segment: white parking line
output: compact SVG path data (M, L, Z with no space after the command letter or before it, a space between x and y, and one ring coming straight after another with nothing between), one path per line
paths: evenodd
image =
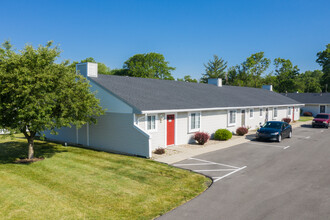
M291 146L287 146L282 149L286 149L290 147Z
M213 165L217 165L223 167L229 167L226 169L216 169L218 168L212 169L206 169L202 170L202 169L197 170L193 170L191 171L199 172L229 172L226 174L222 176L217 176L215 177L211 176L214 182L216 182L222 179L239 171L245 168L246 168L246 166L242 167L237 167L230 165L219 163L214 162L200 159L196 158L189 158L189 160L194 160L199 161L204 163L195 163L177 164L172 164L175 166L198 166ZM232 171L230 172L229 171Z
M294 135L294 136L291 137L295 137L308 139L311 137L309 136L305 137L307 136Z
M209 161L196 158L188 158L190 159L197 160L203 162L208 162L213 164L222 165L220 166L225 166L237 169L240 167L237 167L225 164L217 163Z
M245 167L242 167L238 169L223 176L219 177L215 177L213 178L217 178L213 181L216 182L224 178L237 172L246 168L248 166L243 166Z
M325 131L323 130L321 130L321 133Z
M268 146L280 148L285 149L291 146L274 145L268 144L257 143L253 142L247 142L247 144L251 144L263 146Z

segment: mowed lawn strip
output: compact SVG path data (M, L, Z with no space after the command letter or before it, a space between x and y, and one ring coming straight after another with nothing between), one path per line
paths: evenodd
M301 121L304 122L313 120L313 117L311 116L300 116L300 119L297 121Z
M45 160L29 164L12 164L15 158L27 157L27 144L20 134L13 139L0 139L0 219L151 219L163 214L195 197L205 190L210 183L209 178L187 171L171 167L167 165L141 158L112 154L74 147L64 147L58 144L41 141L36 141L35 150L36 157L45 156Z

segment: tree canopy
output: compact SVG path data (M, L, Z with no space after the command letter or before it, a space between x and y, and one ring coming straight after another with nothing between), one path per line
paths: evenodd
M187 82L198 83L198 80L196 79L191 78L191 76L189 75L185 75L183 79L182 78L178 78L177 81L182 81Z
M325 50L317 53L317 58L316 62L322 67L322 70L324 74L322 77L322 82L321 82L324 89L324 90L328 90L328 86L330 86L330 44L327 44Z
M123 68L126 71L117 71L116 75L117 74L122 75L126 74L126 75L134 77L149 78L153 78L170 80L174 80L174 78L171 73L171 71L175 70L175 68L170 66L168 61L165 61L165 59L163 55L158 53L152 53L141 54L137 54L131 57L124 63Z
M296 81L299 74L299 70L297 66L294 66L290 60L281 58L276 58L274 61L275 69L276 81L276 85L275 83L274 87L276 91L281 93L286 92L294 92L298 91L298 85L297 81Z
M206 83L208 82L208 79L213 78L220 78L225 79L226 77L226 73L225 71L227 67L227 62L220 58L216 55L213 55L213 60L209 60L207 64L204 64L205 69L205 73L203 74L202 75L201 82ZM225 82L224 83L225 85Z
M28 45L18 52L12 49L10 42L5 42L0 49L0 127L8 130L11 132L22 132L25 136L29 145L29 159L33 158L33 148L35 136L46 130L50 130L54 133L55 129L74 125L79 127L86 123L95 123L98 116L104 113L99 105L99 101L89 89L90 85L85 77L76 74L67 61L58 64L54 62L60 56L60 51L58 47L52 47L53 43L49 42L44 46L39 45L38 48Z

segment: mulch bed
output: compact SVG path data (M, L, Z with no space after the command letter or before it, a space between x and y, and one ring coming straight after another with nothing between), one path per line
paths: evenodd
M22 159L18 159L13 163L22 164L27 164L40 161L45 159L43 158L36 158L30 159L24 158Z

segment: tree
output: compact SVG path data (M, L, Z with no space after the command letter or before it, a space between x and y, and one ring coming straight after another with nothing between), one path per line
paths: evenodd
M108 75L112 75L112 73L109 67L107 67L104 63L98 62L96 62L94 58L90 57L87 58L82 60L79 62L75 61L69 66L75 69L76 64L80 63L84 63L88 62L97 63L98 65L98 73L101 74Z
M330 44L327 44L326 49L323 51L317 53L317 58L316 62L322 67L322 70L324 74L322 78L322 82L321 82L323 87L324 87L325 92L327 92L328 87L330 84Z
M206 83L208 82L208 79L213 78L219 78L226 79L226 73L225 71L227 67L227 62L225 62L221 57L220 59L217 55L213 55L213 60L208 60L210 61L206 64L204 64L205 69L205 73L203 74L202 75L201 82ZM225 82L224 83L225 85Z
M270 59L265 58L264 56L264 52L260 52L253 54L247 58L245 62L242 63L242 71L246 72L247 80L245 83L245 86L260 88L262 85L262 75L268 68L270 64Z
M74 125L79 127L86 123L96 123L96 117L104 113L99 104L99 100L95 98L94 94L90 92L88 81L85 77L76 74L74 70L69 66L69 62L65 61L59 64L55 63L60 54L59 47L52 47L52 42L48 42L45 46L41 46L34 48L30 45L26 45L23 50L18 51L12 50L10 42L5 42L0 49L0 127L9 130L11 133L16 132L22 132L28 142L28 159L34 158L34 137L47 129L56 134L55 129Z
M190 82L194 83L198 83L198 80L196 79L192 79L190 75L185 75L183 79L179 78L176 80L179 81Z
M127 75L133 77L152 78L165 79L170 80L174 80L173 76L171 75L171 71L175 70L175 68L169 66L169 62L165 61L165 59L163 55L158 53L147 53L145 54L137 54L131 57L124 63L123 68L127 71Z
M297 76L298 91L304 93L317 93L322 92L321 79L322 81L323 72L319 70L316 70L312 71L307 71L303 73L299 74L298 78Z
M274 84L274 89L278 92L282 93L285 92L295 92L298 90L297 77L299 74L299 70L297 66L293 66L292 62L288 59L276 58L274 61L275 69L276 81L277 81L275 86Z

